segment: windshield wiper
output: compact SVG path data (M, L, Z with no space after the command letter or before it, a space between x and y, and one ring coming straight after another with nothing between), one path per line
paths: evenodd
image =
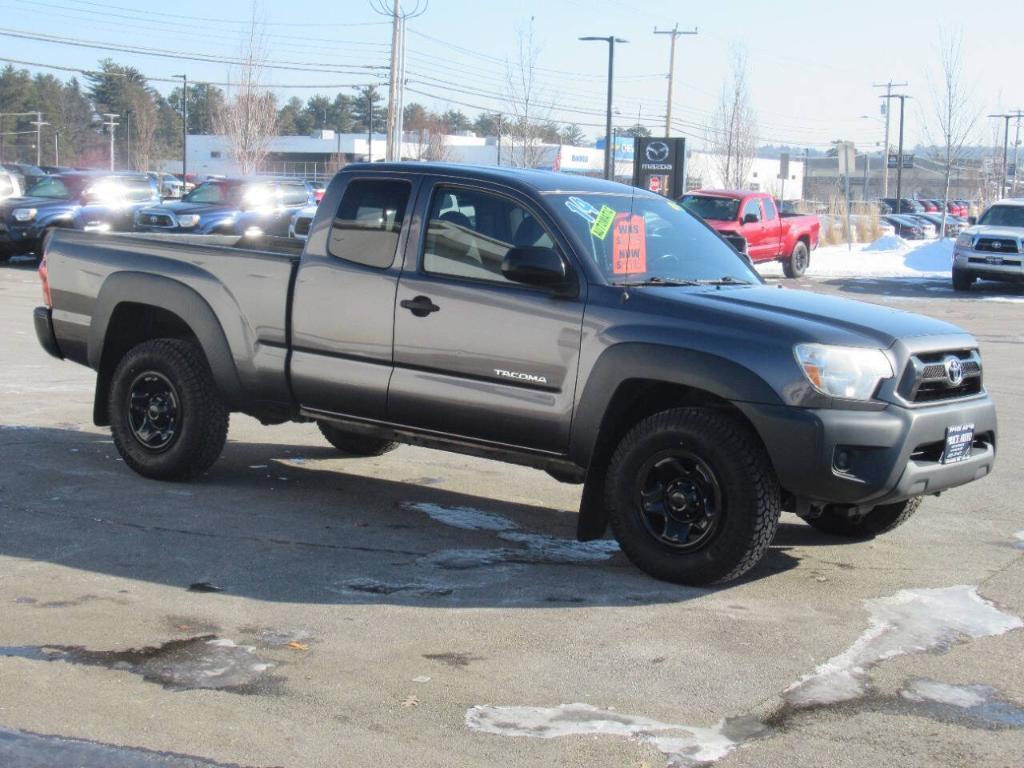
M696 283L702 285L751 285L750 281L737 279L727 275L715 280L705 280L693 281Z
M626 288L642 286L697 286L703 284L699 281L684 279L666 278L656 276L634 282L617 282L612 284L618 287L626 287Z

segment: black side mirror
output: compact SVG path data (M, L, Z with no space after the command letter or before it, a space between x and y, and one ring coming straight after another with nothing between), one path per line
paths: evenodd
M748 213L744 215L743 220L744 224L752 223L756 223L760 220L756 213Z
M977 217L975 216L969 216L968 219L968 224L972 226L977 224Z
M557 287L566 285L568 281L568 272L565 262L554 248L535 246L522 246L510 249L504 257L501 266L501 273L510 281L541 287Z

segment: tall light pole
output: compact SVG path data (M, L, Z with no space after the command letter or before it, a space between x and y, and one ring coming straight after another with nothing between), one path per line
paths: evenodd
M41 128L49 123L42 120L42 112L35 112L36 120L30 123L36 127L36 132L37 136L36 140L37 158L36 164L38 167L41 163Z
M1008 170L1008 136L1009 120L1016 118L1018 121L1018 136L1019 134L1019 120L1024 114L1020 109L1015 111L1002 114L997 114L987 115L991 118L999 118L1004 119L1004 141L1002 167L999 188L999 197L1006 197ZM1017 170L1015 168L1015 180Z
M59 136L60 132L56 130L54 132L54 165L59 167Z
M181 78L183 83L182 92L182 158L182 179L183 185L187 184L187 143L188 121L188 83L186 74L181 74L171 76L177 78Z
M132 112L133 111L129 108L126 112L126 132L125 136L126 140L126 147L125 160L126 170L132 170L131 165L131 124L130 120Z
M671 136L671 123L673 96L673 88L675 61L675 48L677 38L682 35L694 35L698 34L698 28L696 27L691 31L680 31L677 22L671 30L659 30L656 26L653 34L666 34L671 35L670 55L667 96L665 130L665 136Z
M114 128L120 124L114 121L121 115L112 113L104 113L104 115L107 119L103 124L104 126L109 127L110 137L110 170L113 171L115 163L115 156L114 143L115 141Z
M908 83L893 83L891 79L886 83L872 84L876 88L886 87L886 94L881 98L885 99L885 140L884 155L885 161L883 165L883 193L882 197L888 197L888 162L890 130L890 102L893 87L906 87Z
M614 168L612 162L613 153L612 148L613 143L612 126L613 102L614 54L615 43L627 43L627 40L613 36L586 36L577 38L582 41L604 41L609 45L606 123L606 145L604 163L604 178L611 180L614 176Z

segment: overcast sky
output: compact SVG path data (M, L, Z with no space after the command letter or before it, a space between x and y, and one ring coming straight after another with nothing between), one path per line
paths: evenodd
M663 125L670 36L653 34L653 28L699 29L699 35L678 38L674 116L686 121L683 130L700 135L728 75L730 51L742 46L748 56L751 91L762 143L790 143L824 148L834 139L854 140L860 149L882 142L882 123L861 116L879 117L878 81L908 82L907 144L927 141L924 123L933 119L932 86L940 76L936 44L941 28L962 36L967 82L981 114L1024 107L1020 51L1024 29L1024 4L1019 0L990 0L979 19L964 0L933 0L923 3L786 0L779 2L720 0L713 2L582 0L431 0L425 14L409 22L407 75L410 91L405 102L419 101L433 108L455 107L474 117L480 108L505 109L506 59L517 59L518 29L528 29L532 15L544 100L554 104L553 119L582 122L591 138L602 133L608 46L576 41L580 35L616 35L630 40L616 49L616 125ZM1 27L83 41L204 55L236 56L250 15L249 0L176 0L172 3L91 0L0 0ZM264 19L269 58L293 69L273 69L267 74L274 85L371 83L386 79L386 67L391 27L371 9L371 0L305 0L290 2L263 0L258 15ZM0 57L87 69L107 55L157 79L185 72L192 78L224 82L231 74L227 65L3 37ZM317 88L280 88L280 97L311 95ZM982 118L977 138L991 142L993 121ZM173 85L159 82L154 85L166 93ZM339 88L319 88L332 96Z

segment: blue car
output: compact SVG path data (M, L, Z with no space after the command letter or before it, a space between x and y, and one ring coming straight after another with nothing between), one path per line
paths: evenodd
M159 192L155 183L143 174L120 172L71 171L66 173L45 176L19 197L9 198L0 203L0 259L4 260L13 255L32 253L40 256L42 243L47 233L54 228L71 228L89 231L132 231L136 210L160 202Z
M140 209L135 218L135 230L150 232L235 235L256 234L286 237L292 215L315 200L315 190L304 180L253 177L241 178L212 179L202 183L180 200Z

